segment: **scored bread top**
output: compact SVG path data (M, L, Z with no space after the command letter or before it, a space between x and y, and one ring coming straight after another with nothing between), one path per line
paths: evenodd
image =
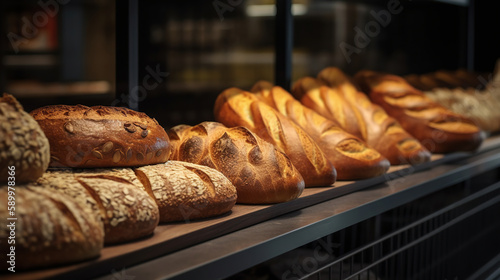
M287 156L270 143L265 141L245 127L236 127L228 128L218 122L203 122L193 127L184 125L171 128L168 132L176 149L172 154L172 159L203 165L214 168L224 174L236 187L239 203L262 204L282 202L297 198L302 192L304 185L303 178Z
M383 174L389 167L389 162L377 151L367 146L358 138L346 132L336 123L326 118L309 108L304 106L289 93L279 86L274 86L266 81L262 81L255 84L252 91L262 100L273 107L299 125L315 141L335 167L337 171L337 178L340 180L347 180L362 179L377 176Z

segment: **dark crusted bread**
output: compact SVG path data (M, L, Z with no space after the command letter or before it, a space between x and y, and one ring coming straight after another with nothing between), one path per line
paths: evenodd
M42 175L48 167L50 158L49 142L44 133L38 124L22 107L13 96L5 94L0 99L0 183L6 183L8 178L8 166L15 166L15 174L16 184L34 181Z
M170 155L170 148L168 136L165 131L156 120L149 117L145 114L124 108L100 106L88 107L80 105L75 106L59 105L43 107L35 110L30 113L40 125L50 143L51 167L116 167L139 166L166 162Z

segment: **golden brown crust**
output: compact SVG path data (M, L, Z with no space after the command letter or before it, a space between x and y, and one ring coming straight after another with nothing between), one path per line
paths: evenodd
M404 79L398 76L379 73L371 71L361 71L356 74L355 79L361 89L369 95L373 102L380 105L389 114L400 122L403 128L409 132L433 153L446 153L456 151L472 151L478 148L484 139L485 135L472 121L458 114L454 113L425 96L422 92L409 85Z
M285 154L279 151L271 144L263 140L246 128L242 127L228 128L217 122L205 122L193 127L183 125L170 129L168 133L174 141L174 146L178 147L178 152L172 153L178 157L172 159L199 164L214 168L222 173L233 183L237 191L238 203L257 204L277 203L295 199L303 192L304 182L300 174Z
M116 173L111 170L94 169L96 170L70 170L50 171L45 173L36 183L39 187L62 193L71 197L84 208L87 207L85 211L94 213L103 223L105 235L105 243L109 244L125 242L151 235L159 222L159 211L154 199L149 196L147 192L139 188L124 177L119 176L109 175ZM128 169L129 173L134 174L132 170Z
M14 97L5 93L0 99L0 183L7 183L8 169L9 165L15 167L16 176L15 176L17 183L24 183L34 181L42 175L48 167L50 159L49 141L38 124L29 114L24 111L22 107Z
M302 128L264 102L260 100L251 93L235 88L231 88L222 92L217 98L214 109L215 119L220 122L229 127L238 126L244 126L265 140L273 144L281 151L288 155L293 164L301 174L304 179L306 187L315 186L325 186L333 184L336 179L336 171L332 164L318 146Z
M373 103L363 94L358 92L343 73L336 68L327 68L319 73L320 80L309 77L303 78L296 82L292 92L306 106L327 118L334 121L347 132L365 141L368 146L376 150L386 158L394 165L403 164L416 164L430 160L430 153L415 139L401 128L395 119L388 116L383 109Z
M80 105L75 106L59 105L43 107L35 110L30 113L40 125L50 142L51 167L76 167L80 168L97 167L122 167L139 166L166 162L170 156L170 148L168 136L165 131L155 120L150 118L145 114L124 108L100 106L88 107Z
M389 161L383 157L380 153L373 149L366 146L364 142L358 138L346 132L335 123L312 110L304 106L281 87L274 86L267 82L262 81L255 84L252 89L262 100L298 124L315 141L335 167L337 171L337 179L342 180L352 180L368 178L384 174L390 166Z
M15 246L16 270L39 268L72 263L98 257L103 246L104 233L101 222L93 215L86 211L82 205L75 202L71 197L42 188L30 186L16 187L15 194L16 199L15 224L15 245L9 245L7 239L11 234L9 228L2 226L0 230L0 250L6 254L10 252L10 246ZM7 201L8 187L0 187L0 201ZM0 217L4 222L10 216L5 206L0 208ZM0 265L1 270L7 269L8 263L4 260Z
M171 160L164 164L146 166L135 169L136 174L145 187L150 189L154 195L160 211L161 222L186 221L216 216L228 213L236 203L237 197L236 189L230 181L221 173L215 169L200 165L190 163Z

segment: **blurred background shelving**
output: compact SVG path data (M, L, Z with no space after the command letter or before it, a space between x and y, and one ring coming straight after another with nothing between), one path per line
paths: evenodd
M248 89L258 80L276 81L275 72L277 30L276 25L276 1L265 0L163 1L159 0L139 1L94 0L48 1L21 0L0 2L3 35L1 41L0 89L21 99L28 111L43 105L59 103L72 104L129 106L126 96L127 90L117 86L117 76L122 68L136 67L138 109L154 116L165 128L182 123L195 124L205 120L213 120L212 107L216 97L222 90L232 86ZM359 0L355 1L297 0L291 2L293 33L291 60L291 81L307 75L315 75L324 67L337 66L350 75L364 68L404 75L425 73L442 69L453 70L460 68L484 72L492 72L500 47L491 36L492 27L498 26L499 20L487 3L471 0L423 1L402 1ZM123 22L128 20L127 15L117 18L117 6L135 2L138 10L132 11L137 17L137 33L138 64L133 64L123 54L129 43L116 34L127 28ZM42 22L34 38L21 37L27 22L32 25ZM19 44L12 44L8 34L20 34ZM391 8L399 11L386 17ZM47 3L57 3L57 11ZM346 49L347 45L356 49Z

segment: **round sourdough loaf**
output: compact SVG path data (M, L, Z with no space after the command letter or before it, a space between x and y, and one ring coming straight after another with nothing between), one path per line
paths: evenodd
M50 158L49 142L44 133L36 121L27 113L13 96L5 94L0 99L0 183L6 183L8 178L8 166L15 166L15 174L16 183L24 183L34 181L42 175L48 167Z
M15 246L15 270L20 270L49 267L50 266L67 264L94 258L99 256L103 245L104 234L101 221L81 205L65 194L37 187L27 186L20 186L15 189L16 204L15 225L11 227L4 226L0 227L0 250L2 254L0 267L4 272L10 264L5 259L10 251L10 246ZM7 201L9 194L8 186L0 187L0 201ZM12 218L6 207L0 207L0 219L7 222L7 218ZM15 245L7 241L12 234L13 229L15 233Z
M156 120L149 117L145 114L128 109L118 107L100 106L88 107L80 105L73 106L61 105L52 105L33 110L31 114L39 124L50 142L51 167L116 167L139 166L166 162L170 155L170 148L168 136L165 131Z
M135 240L152 234L159 222L159 211L154 199L150 197L148 193L135 185L126 178L114 175L104 174L98 169L89 169L85 170L70 170L48 171L35 183L40 187L70 196L74 200L81 205L84 210L91 213L102 221L105 234L105 243L108 244L120 243Z

